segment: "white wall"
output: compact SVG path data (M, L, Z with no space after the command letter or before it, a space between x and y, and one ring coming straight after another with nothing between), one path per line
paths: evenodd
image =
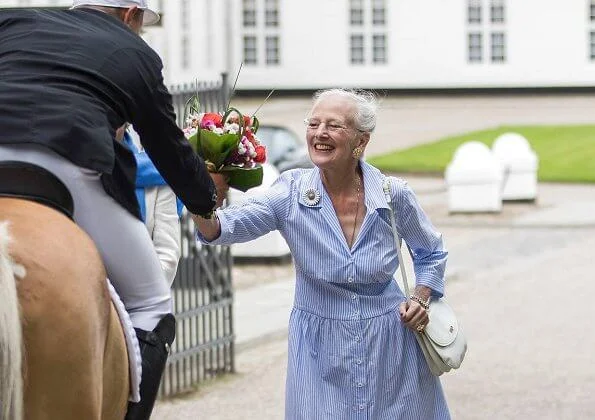
M505 22L501 27L506 36L506 63L490 63L489 33L494 26L488 19L489 0L484 0L483 22L480 27L484 35L484 62L470 64L467 59L467 37L470 27L467 23L467 0L387 0L388 63L381 65L351 65L349 55L349 0L280 0L280 64L275 66L257 65L243 67L238 83L238 89L312 89L331 86L351 86L386 89L397 88L452 88L590 86L595 85L595 63L589 59L588 33L595 25L588 22L588 0L505 0ZM182 15L182 0L149 0L154 7L163 7L163 26L145 29L144 39L161 55L164 62L166 83L177 83L217 79L222 71L228 71L232 83L242 59L242 0L185 0L189 8L191 26L184 29ZM182 41L184 34L188 37L192 52L188 68L182 67ZM30 0L30 6L71 5L70 0ZM0 0L1 6L17 6L20 0Z

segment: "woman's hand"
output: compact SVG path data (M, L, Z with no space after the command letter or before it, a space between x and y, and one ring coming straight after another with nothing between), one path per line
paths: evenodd
M416 332L421 332L429 322L428 312L421 306L421 304L413 300L411 300L401 303L399 309L401 320L405 325L405 326Z

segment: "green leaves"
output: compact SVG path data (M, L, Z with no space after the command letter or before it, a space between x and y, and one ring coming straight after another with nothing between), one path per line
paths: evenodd
M198 132L198 143L197 152L206 160L212 162L217 170L219 170L230 153L237 148L240 141L239 134L218 134L201 128Z
M212 163L217 171L222 167L225 160L232 151L237 148L240 140L238 134L225 134L221 135L204 129L199 129L195 134L187 139L197 154L199 154L203 159Z
M228 178L228 182L229 186L244 192L251 188L261 185L263 180L263 170L262 166L259 166L251 168L245 168L234 166L225 166L218 172L224 173Z
M201 156L215 171L223 173L228 177L228 182L229 186L244 192L251 188L261 185L263 178L263 170L261 166L251 168L247 168L230 165L223 166L228 155L236 149L240 141L239 134L225 134L221 135L204 129L200 129L188 139L195 152Z

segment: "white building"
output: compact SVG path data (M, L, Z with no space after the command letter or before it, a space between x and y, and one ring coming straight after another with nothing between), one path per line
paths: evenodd
M232 81L242 61L243 67L237 89L312 89L331 86L354 86L367 88L402 89L586 87L595 86L595 0L427 0L423 1L401 0L153 0L152 4L163 13L162 26L147 29L145 38L164 59L166 80L171 83L217 78L221 72L228 72ZM70 0L0 0L0 5L43 6L70 5Z

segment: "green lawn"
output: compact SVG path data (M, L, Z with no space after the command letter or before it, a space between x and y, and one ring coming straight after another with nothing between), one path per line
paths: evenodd
M442 174L458 146L465 142L474 140L482 142L490 146L498 135L507 132L516 132L524 136L529 142L539 157L539 166L538 177L540 181L577 182L595 182L595 125L579 125L575 126L505 126L494 129L473 132L459 136L445 138L435 142L400 151L372 157L368 159L370 163L384 171L391 172L436 173Z

